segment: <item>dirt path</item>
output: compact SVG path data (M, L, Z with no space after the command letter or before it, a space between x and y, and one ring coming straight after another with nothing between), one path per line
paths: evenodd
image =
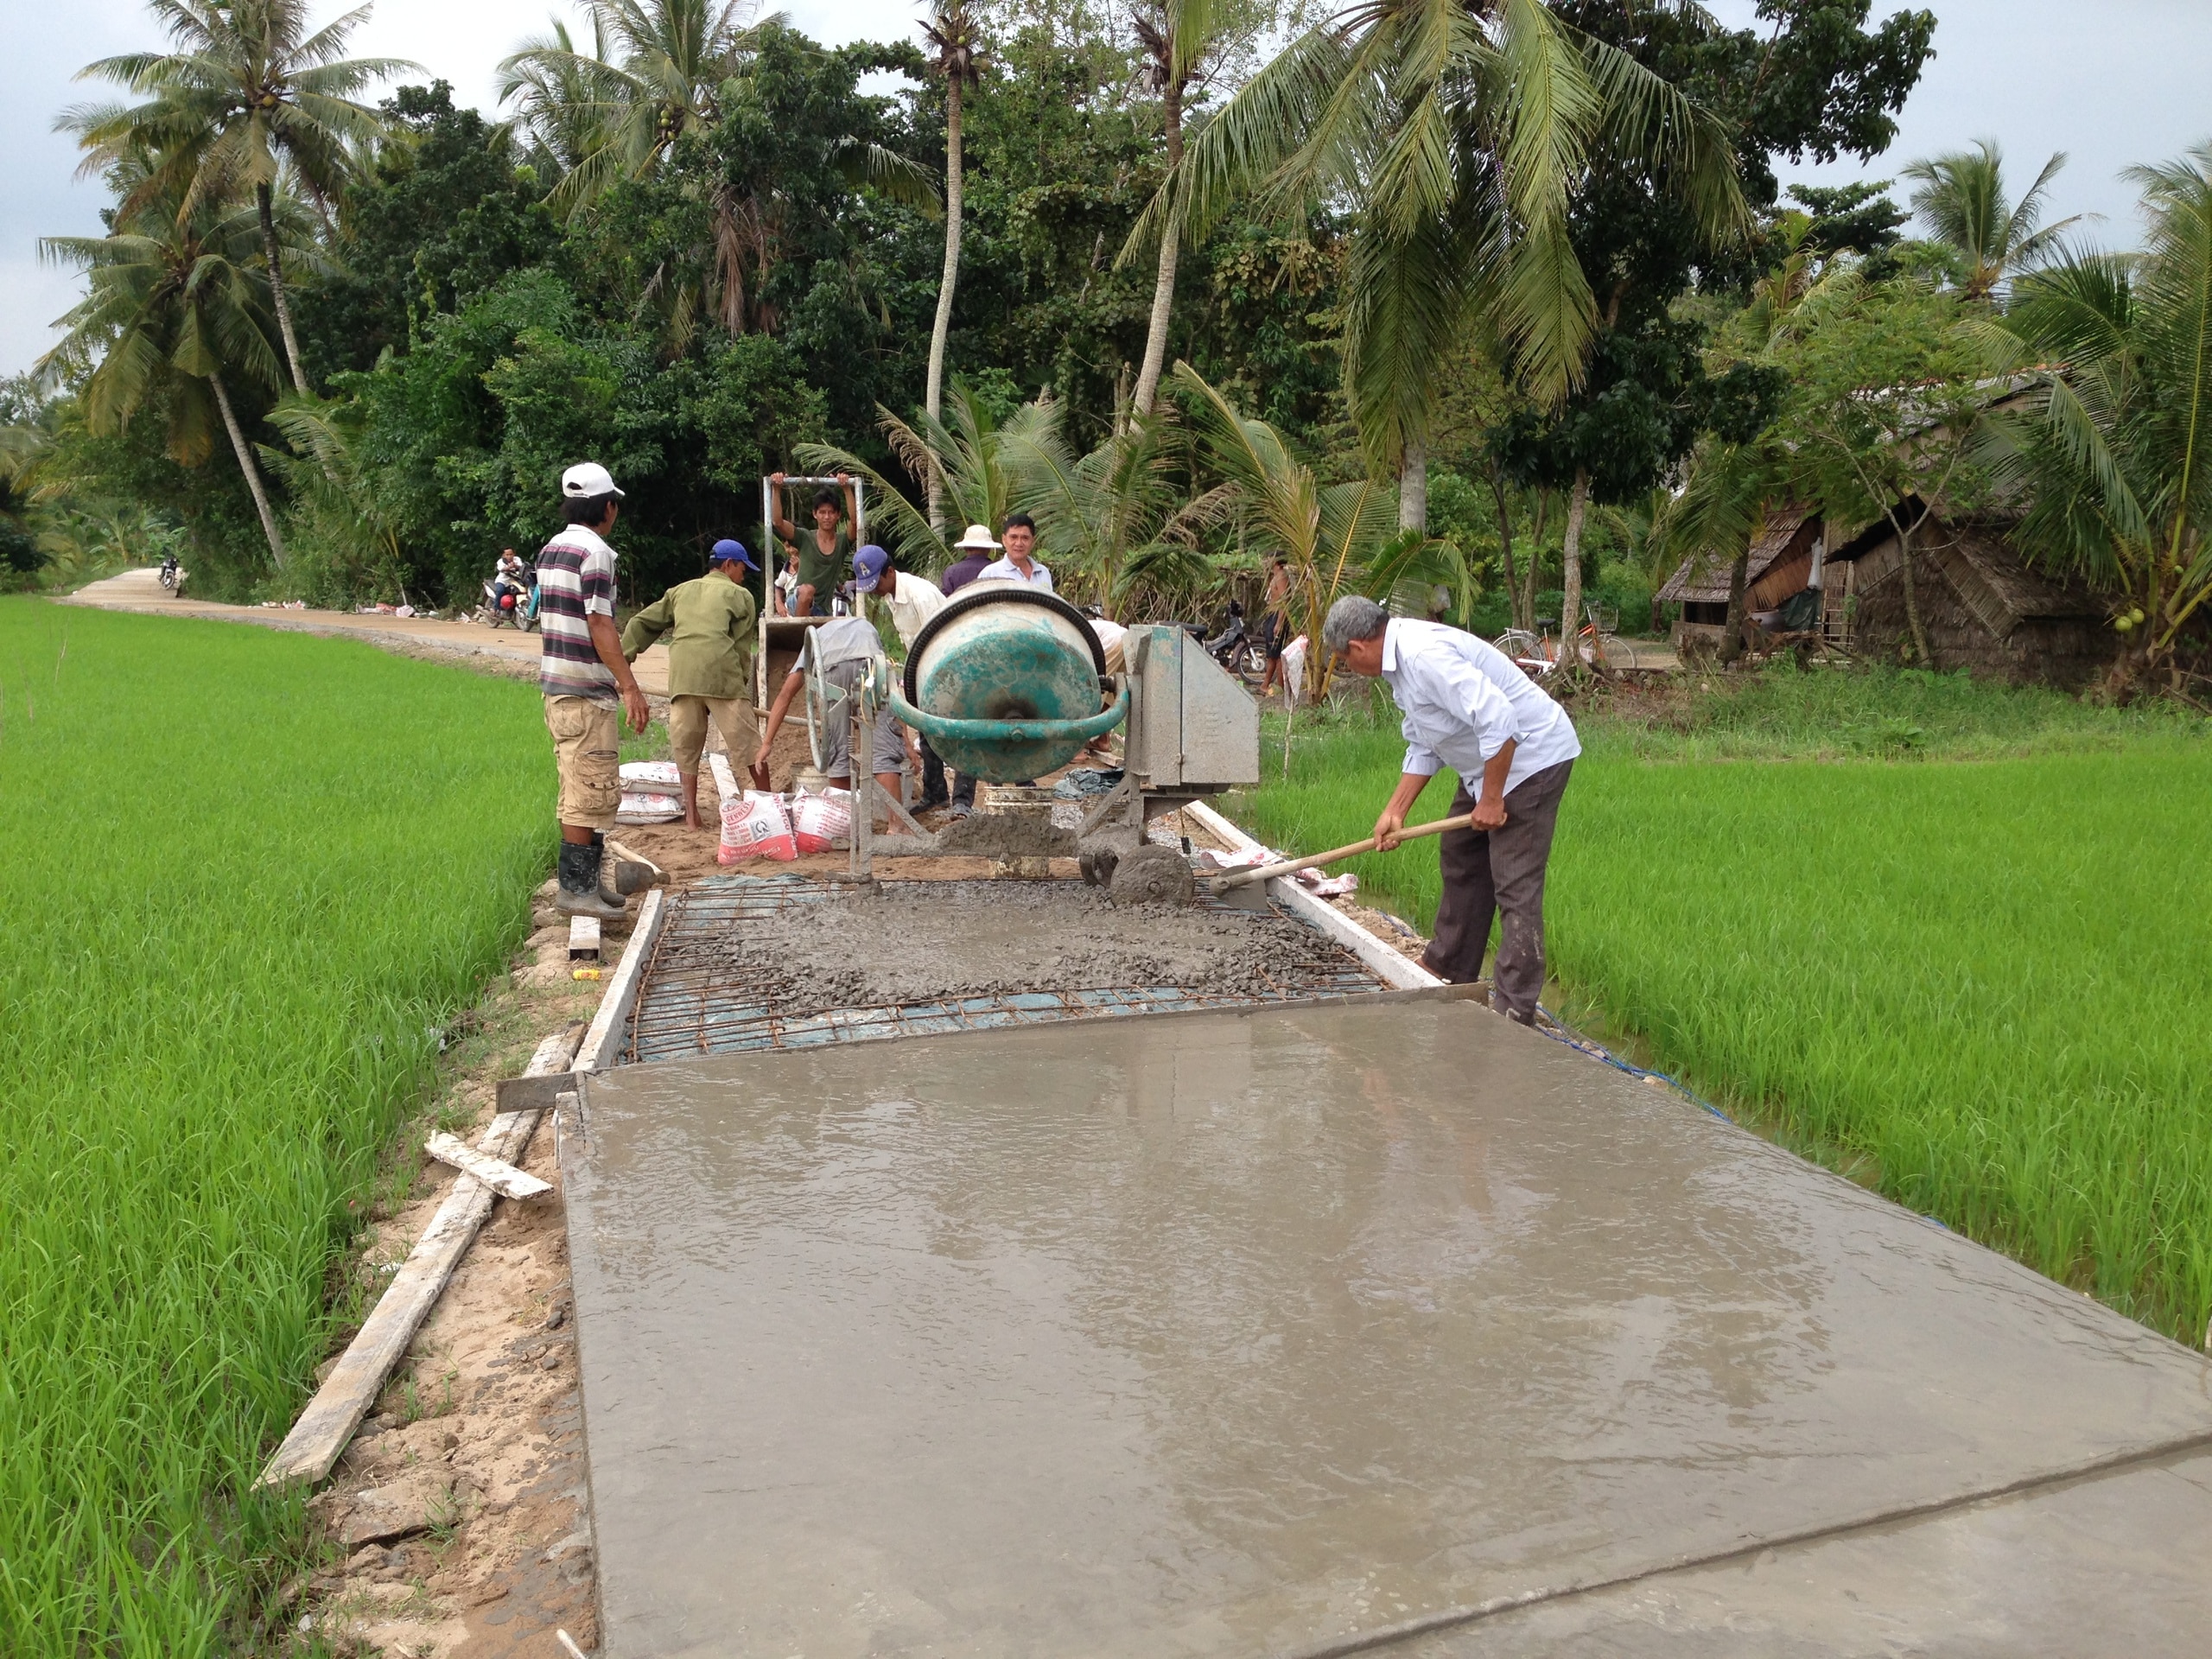
M92 583L60 601L107 609L248 623L288 631L365 638L372 643L424 646L460 656L489 657L535 665L540 654L537 639L506 628L495 629L469 622L270 607L246 607L172 595L160 586L158 569L146 567ZM640 684L651 696L666 696L666 649L657 645L642 654L634 667Z

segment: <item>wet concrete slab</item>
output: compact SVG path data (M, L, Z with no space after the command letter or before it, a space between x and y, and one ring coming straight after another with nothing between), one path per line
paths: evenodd
M2212 1381L2204 1358L1662 1093L1467 1004L1434 1002L1139 1019L625 1068L591 1083L586 1140L569 1139L569 1207L603 1620L609 1655L1261 1655L1875 1651L1810 1610L1852 1586L1853 1549L1885 1552L1901 1573L1942 1537L1982 1558L1981 1593L2077 1601L2044 1567L2070 1522L2010 1544L2002 1516L2090 1498L2155 1477L2174 1518L2104 1546L2177 1586L2203 1561L2189 1465L2150 1465L2212 1441ZM1749 1616L1735 1576L1768 1547L1810 1586L1753 1608L1783 1634L1733 1648L1694 1635ZM1681 1600L1687 1645L1638 1647L1660 1585ZM1941 1573L1923 1578L1895 1593L1940 1602Z
M1917 1654L1951 1659L2080 1659L2094 1655L2183 1656L2207 1651L2208 1575L2212 1575L2212 1454L2196 1452L1977 1503L1917 1521L1878 1526L1578 1596L1560 1597L1382 1649L1393 1659L1891 1659Z

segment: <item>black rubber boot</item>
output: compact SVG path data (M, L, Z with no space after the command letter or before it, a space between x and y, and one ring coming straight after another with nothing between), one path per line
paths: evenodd
M589 916L604 923L624 919L627 914L627 906L618 897L610 897L601 889L600 876L604 855L598 844L563 842L559 857L559 891L556 898L556 907L564 914Z

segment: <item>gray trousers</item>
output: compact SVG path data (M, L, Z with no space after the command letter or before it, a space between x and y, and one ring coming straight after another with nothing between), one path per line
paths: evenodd
M1496 831L1456 830L1439 837L1443 887L1432 939L1422 965L1452 983L1470 983L1478 979L1494 915L1502 916L1501 937L1492 977L1491 1007L1523 1024L1533 1024L1543 984L1542 904L1547 866L1560 804L1573 765L1570 760L1531 775L1503 797L1508 820ZM1477 804L1463 781L1447 816L1465 815Z

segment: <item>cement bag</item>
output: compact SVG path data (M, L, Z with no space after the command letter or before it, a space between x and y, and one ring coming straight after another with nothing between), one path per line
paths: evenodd
M642 761L624 763L620 767L620 787L626 793L675 795L681 791L681 774L674 761Z
M852 827L852 792L830 787L817 793L801 789L794 797L791 810L791 821L797 850L802 855L825 852L849 840Z
M728 865L758 857L786 861L796 858L798 852L790 821L780 795L748 790L725 798L721 805L721 830L717 855L718 864Z
M633 792L626 788L619 799L617 816L618 824L638 825L670 822L681 817L683 810L681 800L677 796L655 792Z
M1307 637L1301 633L1284 649L1281 658L1286 700L1292 708L1296 707L1303 696L1308 645Z

